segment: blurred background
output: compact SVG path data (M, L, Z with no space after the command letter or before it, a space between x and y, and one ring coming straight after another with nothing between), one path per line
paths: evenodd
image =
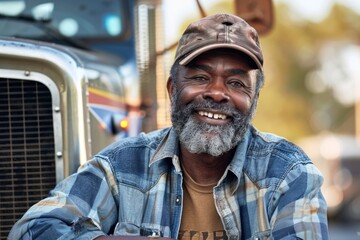
M261 35L260 40L264 55L265 77L265 85L262 90L254 124L259 130L274 133L285 137L301 146L319 168L325 177L323 192L328 203L331 239L360 239L360 83L360 0L323 0L313 1L273 0L273 22L271 30ZM176 41L189 23L201 17L201 13L194 0L173 1L164 0L164 45L171 45ZM204 12L208 15L220 12L236 12L233 1L221 0L201 1ZM164 104L158 109L165 109L164 117L158 117L159 125L169 126L168 109L168 102L163 100ZM174 51L169 51L167 62L172 63Z

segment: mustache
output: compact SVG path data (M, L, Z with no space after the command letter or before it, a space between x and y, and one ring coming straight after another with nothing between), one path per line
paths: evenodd
M227 115L228 116L234 119L237 119L245 116L245 114L241 113L239 110L227 103L219 103L215 102L211 99L205 99L204 101L198 102L197 103L193 102L190 103L185 106L183 110L188 116L192 113L197 111L199 109L204 109L215 110Z

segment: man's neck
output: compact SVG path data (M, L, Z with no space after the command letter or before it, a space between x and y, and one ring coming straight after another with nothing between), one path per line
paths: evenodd
M180 144L181 154L181 161L182 165L186 170L193 180L199 184L217 183L220 179L224 173L228 165L231 161L234 155L235 149L233 149L219 156L213 156L205 153L199 154L195 154L191 153L184 147Z

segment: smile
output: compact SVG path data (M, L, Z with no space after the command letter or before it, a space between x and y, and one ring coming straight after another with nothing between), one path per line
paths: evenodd
M216 119L220 119L224 120L228 117L226 115L218 113L215 113L203 111L199 111L198 114L202 116L205 116L209 118Z

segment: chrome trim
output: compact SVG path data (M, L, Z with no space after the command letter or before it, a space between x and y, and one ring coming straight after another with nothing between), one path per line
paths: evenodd
M48 87L52 97L53 111L53 118L54 140L55 157L56 181L57 183L64 179L64 168L63 149L62 128L59 126L62 126L61 118L60 103L60 95L59 90L55 84L50 78L43 74L26 70L9 70L0 68L1 78L7 78L21 80L32 81L36 81L41 83Z
M93 61L98 61L97 57L90 55L68 47L63 47L59 45L20 39L4 39L0 38L0 60L4 58L4 61L0 61L0 68L18 69L31 72L35 72L44 74L53 80L59 90L61 99L62 124L65 130L62 137L63 141L64 176L65 177L77 171L80 165L86 162L91 155L91 141L90 130L88 126L89 118L87 100L87 87L88 83L84 69L84 64L91 60L91 56Z

